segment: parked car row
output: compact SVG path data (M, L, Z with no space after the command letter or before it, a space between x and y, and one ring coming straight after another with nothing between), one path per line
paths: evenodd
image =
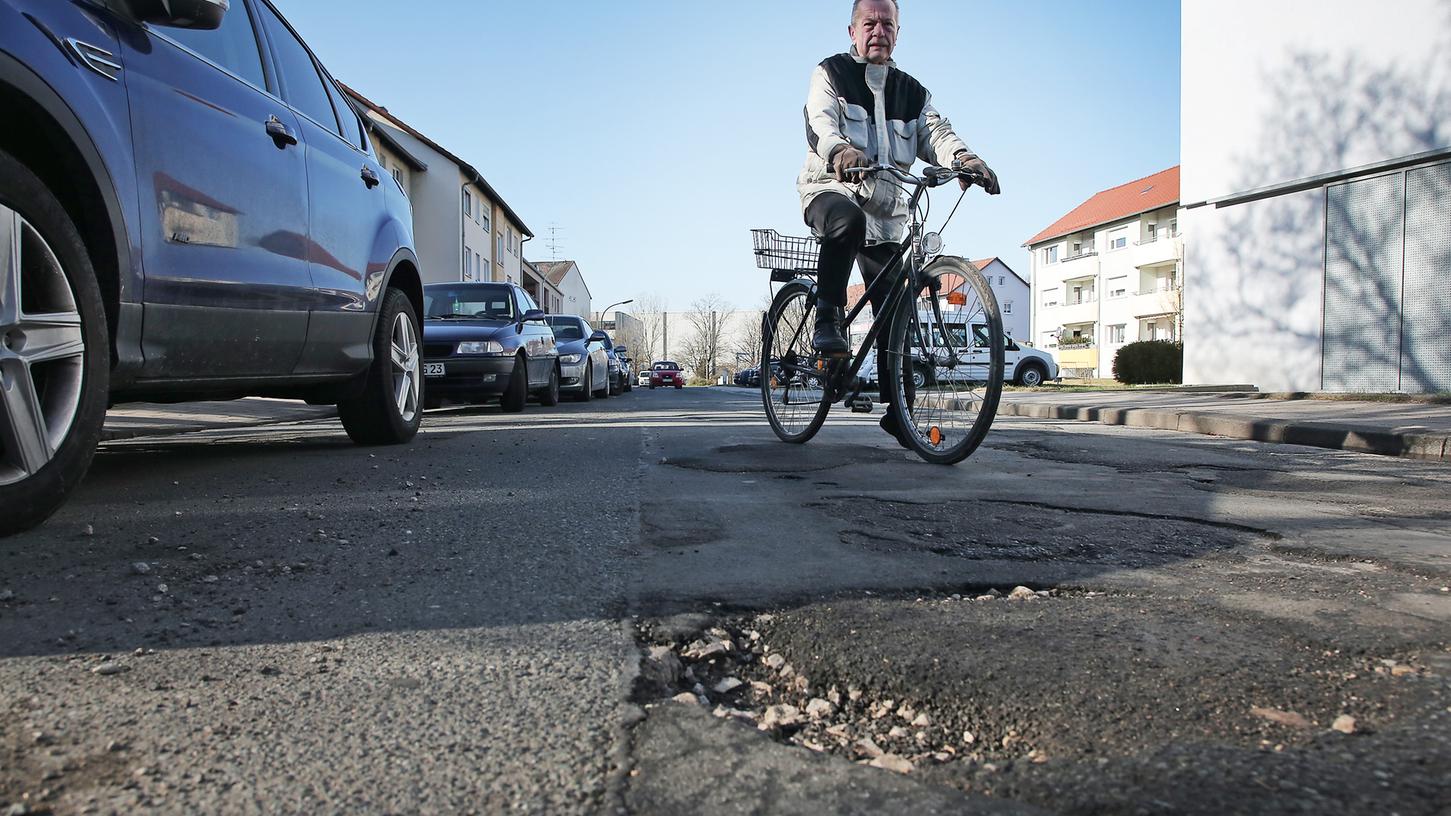
M525 290L513 283L458 283L429 284L423 288L424 312L423 341L424 406L431 409L450 404L478 403L497 398L504 412L521 412L531 398L547 406L557 405L563 393L581 401L617 395L630 390L628 348L615 344L606 332L594 329L578 315L546 315Z

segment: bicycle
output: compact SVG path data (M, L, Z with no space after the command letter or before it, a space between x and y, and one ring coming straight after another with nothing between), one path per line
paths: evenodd
M761 391L768 420L777 437L788 443L806 443L820 430L832 405L839 403L860 414L873 410L860 372L882 331L887 331L886 361L876 360L878 374L891 387L889 405L910 448L928 463L954 465L969 456L985 438L996 414L1002 390L1005 344L998 304L986 278L964 258L942 255L940 234L923 232L925 217L918 209L928 190L960 178L975 184L981 177L957 168L928 167L920 177L888 165L854 169L865 174L889 174L897 181L910 186L910 229L899 253L885 268L869 288L886 287L888 294L853 356L825 357L812 348L819 241L813 237L789 237L768 229L752 230L757 266L771 270L771 282L783 284L774 296L762 326ZM865 294L846 315L845 326L851 327L870 301Z

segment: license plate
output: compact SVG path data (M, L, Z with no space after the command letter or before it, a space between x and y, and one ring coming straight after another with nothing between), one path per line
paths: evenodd
M446 375L445 363L424 363L423 368L424 377L441 377Z

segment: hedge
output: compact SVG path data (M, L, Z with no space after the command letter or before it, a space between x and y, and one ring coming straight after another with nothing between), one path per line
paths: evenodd
M1158 340L1134 342L1124 346L1117 352L1113 364L1113 376L1118 381L1129 385L1164 383L1181 383L1183 367L1183 346L1180 342Z

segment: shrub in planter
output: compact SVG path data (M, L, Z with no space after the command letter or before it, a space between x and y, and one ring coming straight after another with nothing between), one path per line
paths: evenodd
M1125 384L1182 383L1183 345L1179 342L1158 340L1136 342L1123 346L1116 354L1113 364L1113 375L1116 380Z

